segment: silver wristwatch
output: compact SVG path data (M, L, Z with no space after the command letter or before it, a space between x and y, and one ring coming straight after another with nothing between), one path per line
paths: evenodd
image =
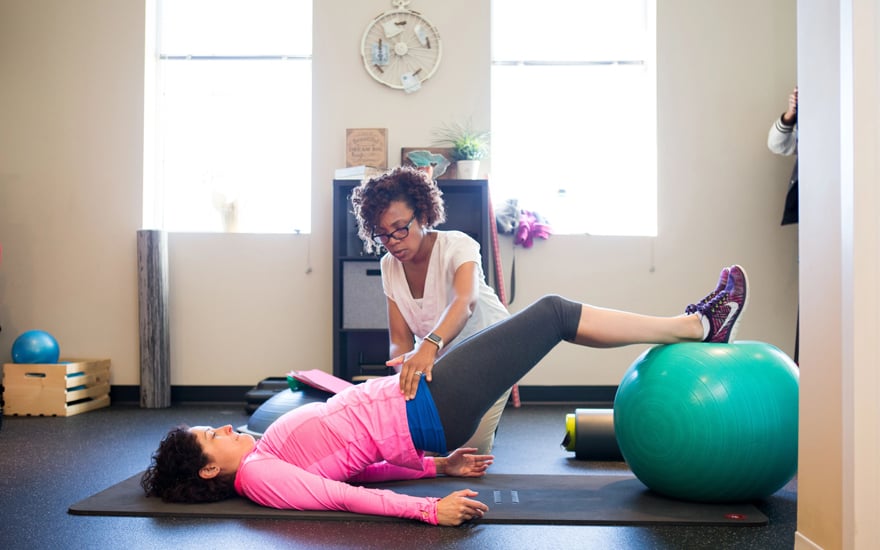
M444 344L443 340L440 336L433 332L425 336L424 340L430 342L434 344L438 347L438 351L443 349Z

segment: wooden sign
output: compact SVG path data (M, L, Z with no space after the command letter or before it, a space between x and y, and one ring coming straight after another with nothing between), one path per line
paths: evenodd
M346 167L359 166L368 166L381 169L386 169L388 160L387 149L387 128L352 128L346 130Z

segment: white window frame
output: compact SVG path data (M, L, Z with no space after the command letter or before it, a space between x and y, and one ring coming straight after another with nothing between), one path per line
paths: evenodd
M144 227L183 232L309 233L311 229L312 0L150 0L147 4L147 64L145 104Z
M525 0L495 0L492 5L492 194L496 204L513 198L521 209L535 212L548 221L555 234L657 236L656 13L655 0L559 0L547 6Z

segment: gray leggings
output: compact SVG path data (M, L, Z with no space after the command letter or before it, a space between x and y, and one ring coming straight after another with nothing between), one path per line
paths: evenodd
M501 395L516 383L562 340L574 341L583 305L555 295L547 295L508 318L489 327L450 348L436 363L437 368L432 371L431 393L445 433L448 449L455 449L465 443L478 427L481 418Z

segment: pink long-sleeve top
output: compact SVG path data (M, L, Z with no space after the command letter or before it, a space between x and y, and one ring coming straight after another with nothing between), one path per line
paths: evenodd
M398 375L372 380L339 393L324 403L313 403L291 410L272 423L250 453L243 458L235 478L235 489L239 494L267 507L304 510L334 510L415 519L437 525L437 498L408 496L385 490L352 486L345 481L365 482L424 478L437 476L434 461L415 449L408 427L405 401L399 390Z

